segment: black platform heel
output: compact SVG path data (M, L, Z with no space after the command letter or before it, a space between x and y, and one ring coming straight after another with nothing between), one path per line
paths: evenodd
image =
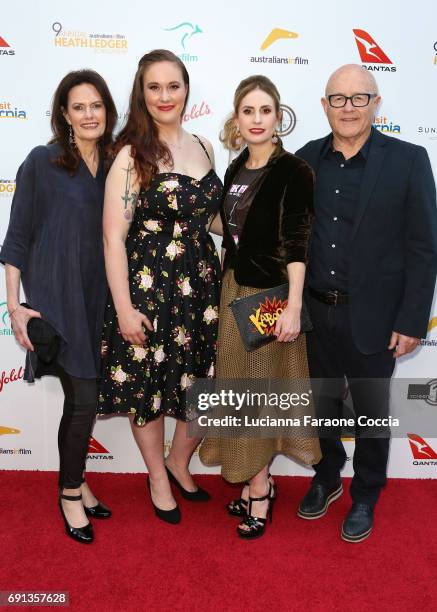
M147 485L150 493L150 497L152 505L154 509L156 516L162 520L170 524L176 524L180 523L181 519L181 515L180 510L178 505L174 508L170 510L165 510L161 509L155 505L152 499L151 490L150 480L148 477L147 481Z
M232 500L225 506L227 510L229 515L237 517L243 517L247 515L248 500L246 500L242 497ZM247 481L243 484L243 488L251 484Z
M186 490L180 483L166 465L165 467L166 471L170 482L174 484L178 488L181 493L183 498L189 501L200 502L209 501L211 498L210 494L205 490L198 486L197 490L193 492Z
M237 528L237 532L240 537L244 539L254 539L260 537L264 534L266 528L267 520L272 521L273 505L276 497L272 497L273 489L272 484L269 482L269 490L267 494L258 498L249 497L249 504L247 516L245 520L241 522ZM258 502L268 500L269 502L266 518L260 518L252 515L252 506L253 502ZM240 525L245 525L249 529L242 529Z
M77 528L71 526L68 522L65 515L64 510L62 506L62 499L69 501L77 501L82 500L82 494L73 496L60 493L59 498L59 506L61 514L63 518L67 535L73 539L81 543L92 543L94 539L93 529L91 523L89 523L83 527Z
M229 515L237 517L245 517L247 514L247 509L248 501L241 497L233 500L226 505L226 508L229 514ZM272 487L272 499L274 499L276 495L276 485L270 481L272 477L269 472L268 478ZM250 482L246 481L243 486L250 486Z

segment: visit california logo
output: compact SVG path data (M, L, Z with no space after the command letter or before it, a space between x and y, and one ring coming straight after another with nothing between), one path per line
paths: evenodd
M1 102L0 103L0 119L27 119L27 112L23 109L16 105L12 102L6 100Z

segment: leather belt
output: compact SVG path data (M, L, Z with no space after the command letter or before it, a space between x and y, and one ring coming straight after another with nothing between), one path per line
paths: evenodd
M325 292L320 292L315 290L311 288L307 288L310 295L319 301L325 304L333 306L341 305L345 305L349 303L349 298L348 294L333 290Z

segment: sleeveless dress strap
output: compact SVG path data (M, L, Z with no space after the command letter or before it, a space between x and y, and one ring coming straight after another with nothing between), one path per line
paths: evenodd
M202 148L204 151L212 167L212 161L208 152L204 144L200 138L195 134L193 134L193 135L199 143Z

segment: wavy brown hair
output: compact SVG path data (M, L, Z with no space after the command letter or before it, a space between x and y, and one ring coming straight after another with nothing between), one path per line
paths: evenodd
M243 143L239 142L239 135L235 120L238 114L239 108L244 97L253 90L259 89L272 97L277 115L281 117L280 100L280 95L278 90L274 83L268 78L263 75L253 75L242 80L235 91L233 103L234 111L230 117L226 121L219 139L227 149L238 151L242 148Z
M54 161L59 166L65 169L72 175L77 171L81 158L78 148L69 143L69 133L70 127L63 114L67 110L69 92L73 87L84 84L89 84L94 86L100 95L106 110L106 124L104 134L98 143L104 159L108 162L112 156L113 132L117 119L117 113L115 105L107 84L101 75L91 69L84 69L70 72L62 79L57 88L53 98L51 116L51 127L53 136L49 144L58 143L61 147L61 153Z
M183 81L188 90L181 116L181 119L185 111L189 95L189 76L186 68L182 61L171 51L163 49L157 49L146 54L140 59L134 81L129 103L128 117L125 125L117 137L114 149L117 154L124 145L130 145L136 173L141 186L147 187L158 170L158 161L172 168L173 159L169 149L159 138L158 129L146 106L144 94L144 75L148 68L155 63L166 61L176 64L180 69Z

